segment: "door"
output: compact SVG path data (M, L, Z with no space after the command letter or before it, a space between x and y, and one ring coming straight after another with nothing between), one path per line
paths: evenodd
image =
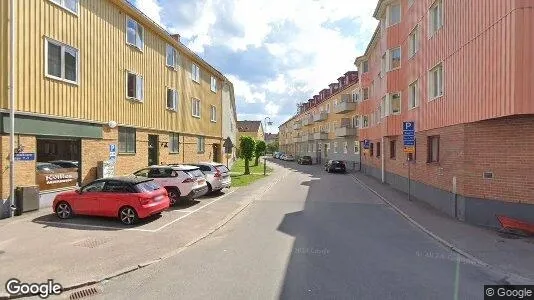
M79 196L73 203L73 207L74 213L85 215L100 215L101 211L99 203L99 198L102 196L105 183L105 181L98 181L89 184L83 187Z
M220 162L220 157L219 157L220 155L219 144L214 144L212 145L213 149L213 161L216 162Z
M148 135L148 166L155 165L159 164L158 157L159 157L158 140L158 135Z
M100 196L98 200L99 202L99 206L101 210L100 215L104 216L113 217L118 216L119 209L123 206L127 205L136 208L134 201L139 201L135 195L133 189L126 183L118 181L108 181L104 187L103 191Z

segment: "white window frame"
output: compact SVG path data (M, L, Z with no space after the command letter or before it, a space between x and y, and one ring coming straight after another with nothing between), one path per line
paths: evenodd
M200 70L199 66L194 63L192 63L191 75L191 79L196 82L199 83L200 83Z
M391 115L397 115L401 114L402 110L402 97L401 92L393 92L395 93L388 94L389 102L388 100L389 111ZM393 107L393 97L394 95L398 95L399 97L399 110L398 112L394 112Z
M402 7L400 2L396 2L388 5L386 11L386 21L387 27L390 27L400 23L402 20ZM399 18L397 22L395 23L391 23L391 10L393 6L398 6L399 8Z
M338 148L337 150L338 144L338 142L333 142L333 151L334 153L338 153Z
M369 99L370 97L370 89L369 87L366 87L362 88L362 101L365 101ZM365 96L365 90L367 90L367 99Z
M365 73L369 72L369 64L368 60L364 60L363 62L362 60L361 67L361 73ZM364 68L365 64L367 67L368 68ZM366 69L368 70L365 70Z
M180 135L181 134L172 132L170 133L169 134L169 153L172 154L176 154L180 152ZM176 151L174 151L173 146L173 139L176 138L176 149L177 147Z
M192 106L192 116L196 118L201 118L201 100L193 97L191 102Z
M127 44L136 48L141 51L143 51L145 38L145 28L134 19L130 17L126 17L126 29L125 33L126 35L126 44ZM128 25L129 21L133 21L136 25L136 39L135 43L132 43L128 41ZM137 34L139 29L137 28L141 27L142 29L142 35L141 33L140 41L137 40L138 35Z
M428 15L428 19L429 23L428 26L429 34L429 38L433 37L444 25L443 0L436 0L431 6L429 9ZM435 21L434 18L433 10L438 10L439 19L440 21L437 27L435 28L434 29L434 25Z
M197 153L205 153L205 137L203 136L198 136L197 139Z
M345 140L343 148L343 152L344 154L348 154L348 142L346 141Z
M444 94L444 72L443 63L441 62L437 64L431 69L430 70L428 76L428 97L429 101L431 101L439 98L443 96ZM438 70L436 69L441 69L441 83L439 84L441 88L441 94L439 94L435 95L433 85L433 81L434 73Z
M389 49L387 52L387 65L388 72L396 70L401 68L402 62L402 51L401 47L394 47L396 48ZM393 54L392 56L394 50L398 50L400 55L399 56L399 66L394 68L392 67L393 63L392 58L393 60Z
M126 98L130 100L134 100L136 101L143 102L144 94L144 77L141 75L135 72L128 70L126 70ZM129 96L128 93L128 75L131 75L135 75L136 78L135 95L134 97ZM139 91L139 83L141 83L141 88ZM139 92L140 90L140 94L139 96Z
M352 102L356 103L357 102L359 101L359 92L357 90L353 90L355 91L352 91Z
M380 78L383 78L386 72L387 68L387 52L384 52L382 56L381 57L381 65Z
M387 103L386 96L385 96L381 98L380 103L381 103L380 106L381 110L380 111L380 117L383 118L388 116Z
M369 126L369 117L368 115L364 115L362 118L362 128L368 128Z
M212 92L217 93L217 79L213 76L211 76L210 84L210 88Z
M351 121L353 129L354 128L360 128L360 116L356 115L352 116Z
M408 38L408 45L409 59L413 58L418 53L420 45L419 30L419 25L416 25L409 35Z
M210 108L210 121L214 123L216 123L217 122L216 107L217 106L211 105Z
M168 87L167 88L165 99L165 104L167 109L173 111L177 111L178 95L176 89L175 89ZM168 104L168 100L169 91L172 91L172 95L173 107L169 107Z
M166 66L167 66L175 70L177 70L178 62L178 52L172 45L168 44L167 43L166 50L166 56L165 60L166 62ZM169 51L172 51L172 56L173 62L171 63L170 64L168 60L169 58Z
M354 154L359 154L360 150L360 146L359 143L360 145L359 141L354 141L354 146L352 147L354 147L353 151L354 149Z
M412 5L413 7L413 5L415 1L416 0L409 0L407 1L408 3L408 7L409 9Z
M67 1L63 0L50 0L50 2L73 14L77 16L79 16L79 9L80 5L79 4L80 0L73 0L76 1L76 11L72 10L66 6L65 2Z
M46 37L44 45L44 53L45 77L65 82L77 85L79 84L80 72L80 57L79 59L80 54L78 49L53 39ZM53 44L57 46L61 47L61 62L60 66L61 70L61 76L59 77L52 75L48 74L48 45L49 43ZM64 56L66 48L70 50L75 51L76 55L76 82L65 78L65 60Z
M419 103L419 86L418 80L413 81L408 87L408 108L411 109L418 107ZM413 95L412 93L412 88L414 91Z

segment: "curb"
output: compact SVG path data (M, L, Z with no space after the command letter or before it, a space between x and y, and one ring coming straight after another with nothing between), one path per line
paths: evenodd
M479 259L473 255L457 247L450 242L440 237L422 225L384 197L359 179L354 176L356 175L349 174L359 184L370 191L377 196L389 206L395 210L399 214L422 231L452 251L455 252L492 272L506 276L501 280L508 284L523 285L533 284L534 280L513 273L507 272L497 267L491 265Z

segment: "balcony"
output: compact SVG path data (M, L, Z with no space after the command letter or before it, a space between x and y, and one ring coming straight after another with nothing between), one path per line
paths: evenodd
M301 137L301 142L306 142L310 140L309 138L309 134L303 134Z
M357 128L350 126L343 126L335 129L335 136L338 137L342 137L357 136L358 134L358 128Z
M353 111L356 109L356 103L351 101L349 96L349 99L345 99L347 100L346 102L344 98L343 101L338 103L334 108L334 113L337 114L343 114L348 112Z
M293 126L294 131L295 130L298 130L302 128L302 125L300 121L299 122L295 122Z
M305 126L311 125L313 122L313 117L311 116L302 120L302 125Z
M300 143L301 141L301 137L294 137L293 139L293 143Z
M321 112L319 113L314 115L313 118L314 122L320 122L326 120L328 117L328 113L326 112Z
M327 140L328 138L328 133L324 132L316 132L318 133L314 133L313 136L314 140Z

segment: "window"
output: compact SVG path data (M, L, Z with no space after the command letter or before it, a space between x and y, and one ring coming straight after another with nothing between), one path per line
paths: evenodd
M387 116L387 108L386 97L384 96L383 98L382 96L380 108L381 109L380 111L380 115L382 118Z
M369 89L370 88L366 87L362 89L363 93L363 97L362 95L363 100L365 100L369 99Z
M134 73L132 73L128 71L127 74L127 98L136 100L141 101L143 100L143 77Z
M330 150L330 143L326 143L326 145L325 143L326 149L327 154Z
M431 136L429 137L428 138L428 155L427 162L438 162L439 160L439 153L440 137L438 136Z
M201 112L201 104L199 99L193 98L192 101L192 116L199 118L200 118Z
M377 142L377 153L376 157L380 157L381 155L381 143L379 142Z
M176 111L177 109L177 91L173 89L168 88L167 90L166 103L167 109Z
M205 149L205 137L198 137L197 144L197 152L200 153L204 153Z
M356 115L352 117L352 127L354 128L358 128L360 127L359 116Z
M75 83L78 82L78 50L64 44L48 39L45 40L46 45L45 50L46 61L45 66L47 76Z
M408 91L409 95L408 94L409 102L409 109L414 108L418 106L418 82L416 79L416 81L409 85Z
M179 134L177 133L170 133L169 136L169 152L172 153L179 153Z
M359 145L359 141L354 141L354 154L358 154L359 152L359 148L360 150Z
M395 93L390 95L390 104L391 106L389 111L394 115L396 114L400 114L401 110L401 98L400 93Z
M391 142L390 140L390 159L396 159L396 140L392 140Z
M417 53L419 46L419 30L417 25L412 31L409 36L408 38L408 42L409 58L412 58Z
M367 128L369 126L369 122L368 117L366 114L364 117L363 115L363 128Z
M79 0L50 0L54 3L58 5L75 14L79 13L78 12Z
M367 59L366 61L363 61L361 65L362 71L362 73L365 73L369 71L368 63Z
M338 151L338 144L339 143L335 142L333 144L334 149L333 150L334 153L337 153Z
M210 116L210 121L212 122L216 122L217 118L216 117L216 107L213 105L211 105Z
M215 77L211 76L211 91L216 93L217 91L217 81Z
M92 192L102 192L103 189L105 184L105 181L97 181L83 187L82 190L83 193Z
M397 48L396 48L389 50L389 71L394 70L400 68L401 64L401 48L399 47Z
M352 102L357 102L359 97L358 98L359 94L357 91L353 91L352 94Z
M411 7L414 3L415 0L408 0L408 6Z
M440 64L435 67L429 72L429 90L430 100L432 100L439 97L443 95L443 69L442 64Z
M192 71L191 76L192 80L198 83L200 83L200 70L198 66L196 64L192 63L192 68L191 73Z
M177 68L177 54L178 56L176 49L170 45L167 45L166 50L166 65L175 69Z
M135 153L136 151L136 132L135 128L129 128L119 127L119 150L118 148L119 153Z
M372 143L370 143L369 147L369 151L371 158L374 154L374 144Z
M133 192L131 188L125 183L117 181L108 181L105 185L103 192L110 193L131 193Z
M430 21L429 28L429 35L432 36L443 26L443 7L442 0L436 0L434 4L431 6L429 14L429 23Z
M381 67L380 78L382 78L386 72L386 53L384 53L381 58Z
M388 6L387 15L387 22L388 26L391 26L396 24L400 22L401 18L401 8L400 3L396 3L398 4L393 4Z
M346 142L344 142L343 153L346 154L348 153L348 142L344 141Z
M127 22L127 44L129 44L141 50L143 48L144 42L144 30L142 26L132 19L128 17Z

